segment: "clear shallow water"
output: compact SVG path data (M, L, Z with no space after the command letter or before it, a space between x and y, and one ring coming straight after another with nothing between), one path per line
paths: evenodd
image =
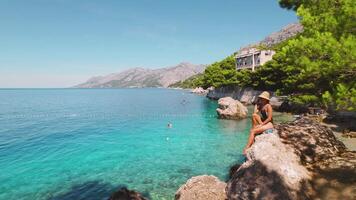
M141 192L153 199L172 199L176 190L192 176L210 174L226 179L229 166L244 159L241 153L247 139L251 120L232 121L216 119L215 111L217 102L179 90L152 89L17 89L15 90L0 90L0 199L106 199L112 191L123 185ZM173 128L167 128L168 121L173 124Z

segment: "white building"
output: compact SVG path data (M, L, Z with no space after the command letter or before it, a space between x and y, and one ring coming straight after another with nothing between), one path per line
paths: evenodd
M245 69L250 69L254 72L255 68L266 63L268 61L272 59L272 56L276 53L272 50L260 50L256 48L250 47L252 48L246 48L241 50L236 54L235 59L236 70Z

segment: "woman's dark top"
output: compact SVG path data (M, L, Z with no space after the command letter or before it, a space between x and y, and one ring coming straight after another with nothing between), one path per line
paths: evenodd
M261 114L261 120L264 121L268 118L267 112L263 109L262 108L260 112ZM273 123L273 117L270 122Z

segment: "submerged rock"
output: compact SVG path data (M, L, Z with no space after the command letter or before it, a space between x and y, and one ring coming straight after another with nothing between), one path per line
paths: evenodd
M148 199L144 197L139 193L135 191L131 190L129 190L126 188L120 188L120 189L113 193L109 198L109 200L148 200Z
M225 190L226 186L226 183L221 181L216 177L214 176L203 175L201 176L197 176L190 179L183 185L179 188L175 195L175 199L178 200L223 200L227 199Z
M237 100L232 99L234 98L229 97L225 97L218 100L219 108L216 109L219 118L224 119L239 119L246 118L248 113L248 111L246 107L240 102Z

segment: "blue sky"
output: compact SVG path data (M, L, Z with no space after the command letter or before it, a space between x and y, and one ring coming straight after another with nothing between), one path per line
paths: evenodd
M92 75L102 75L134 67L156 68L172 66L183 61L187 61L196 64L208 64L226 57L244 45L258 41L272 32L277 31L289 23L298 21L295 13L280 8L277 0L135 0L0 0L0 87L68 87L84 81Z

